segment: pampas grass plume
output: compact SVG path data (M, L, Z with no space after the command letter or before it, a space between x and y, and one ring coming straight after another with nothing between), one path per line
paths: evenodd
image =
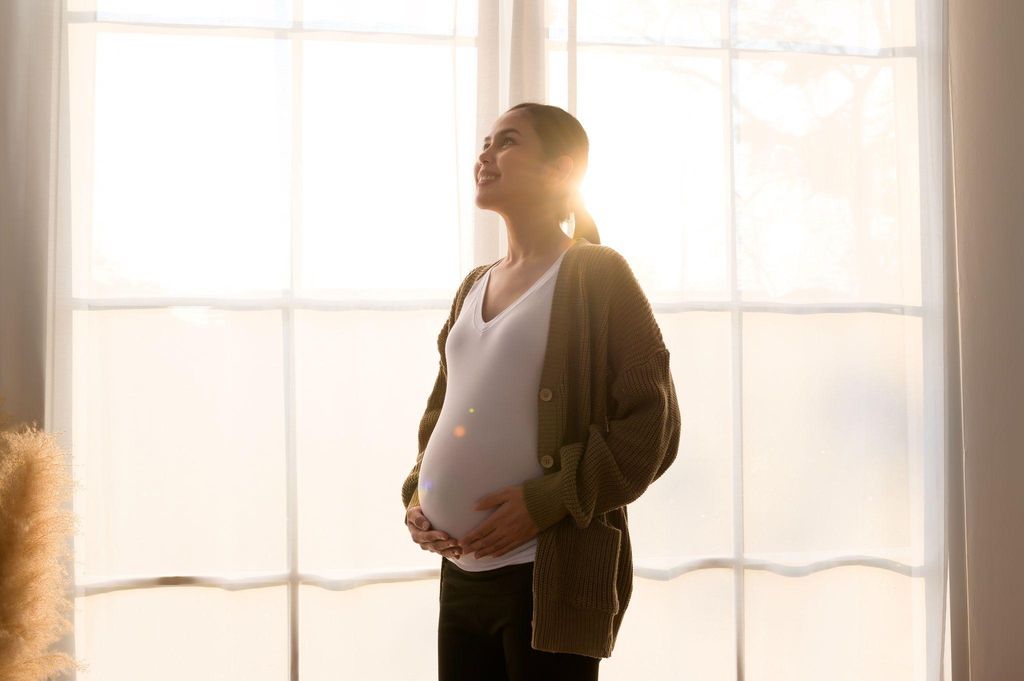
M0 504L0 678L4 681L42 681L53 678L72 668L83 669L70 654L48 650L73 626L67 616L75 610L64 562L68 554L68 540L74 529L73 514L63 507L71 492L71 481L64 454L52 436L30 425L15 429L4 425L6 420L0 417Z

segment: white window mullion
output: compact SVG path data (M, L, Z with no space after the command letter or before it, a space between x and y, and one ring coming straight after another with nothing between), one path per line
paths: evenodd
M566 43L567 59L567 90L568 110L573 116L577 116L577 29L578 17L576 0L568 0L567 39Z
M946 251L945 225L952 224L945 177L946 120L941 106L934 105L945 100L934 91L944 86L942 51L921 49L915 51L916 92L896 89L894 96L908 98L916 95L916 107L896 106L896 112L916 111L915 119L904 121L905 127L917 124L918 140L916 158L901 159L901 163L915 164L918 179L921 295L921 414L917 417L922 426L921 442L910 450L913 475L911 480L922 488L920 508L912 505L912 528L921 530L924 589L924 677L930 681L945 678L944 655L946 651L947 555L946 517L951 499L946 499L948 454L954 444L948 437L953 431L946 426L960 417L958 412L948 409L947 394L957 388L947 382L947 364L952 356L946 346L946 319L955 316L947 309L956 296L945 287L948 277L944 262ZM942 45L932 36L947 36L942 2L919 2L915 11L917 43L928 45Z
M546 57L545 0L502 0L498 3L501 9L500 35L501 43L500 54L508 59L499 60L502 67L502 75L507 74L507 85L502 83L498 99L500 112L524 101L547 102L546 76L547 72ZM507 234L496 214L492 213L497 226L498 248L491 256L485 256L484 262L489 262L508 250ZM498 114L479 122L487 131ZM478 141L488 133L483 132L478 137Z
M725 107L725 120L728 172L728 200L725 226L727 231L726 242L729 248L728 271L732 309L730 317L730 336L731 358L733 367L731 393L732 399L733 515L734 592L735 664L737 681L745 681L745 573L746 567L744 537L743 436L743 313L738 277L736 210L736 148L739 142L738 130L733 116L737 99L735 71L735 62L737 58L738 22L738 0L730 0L728 11L727 61L725 68L723 93L727 103Z
M492 1L480 0L478 4L477 57L477 116L473 149L471 161L475 163L480 151L483 138L488 135L492 124L503 110L505 102L502 84L504 79L502 65L507 63L502 48L508 24L505 20L504 8L507 0ZM474 215L472 251L472 263L462 263L461 279L470 266L495 261L500 255L500 245L504 237L500 235L500 218L495 212L475 208ZM446 310L452 301L447 301L438 306Z
M473 164L473 158L465 156L466 152L459 143L461 136L461 129L464 124L460 119L459 111L459 86L460 82L458 68L458 43L455 39L458 33L458 19L459 15L458 0L454 0L453 9L451 31L452 40L450 44L452 96L451 100L452 132L454 142L453 149L454 158L453 166L454 170L453 179L455 186L455 211L458 231L457 242L459 250L459 275L467 269L463 259L468 251L466 241L466 226L463 220L463 210L464 194L462 188L463 162ZM446 306L442 305L439 309L444 310Z
M284 404L286 460L286 503L287 523L286 552L288 568L288 580L287 587L289 677L291 681L299 681L300 660L299 617L301 575L298 560L297 435L296 430L295 341L295 293L301 265L302 190L303 96L303 46L302 34L290 35L291 49L291 126L290 251L289 285L286 291L282 317L283 327ZM301 25L303 14L303 0L292 0L293 24Z
M237 577L214 575L172 575L137 577L98 578L79 581L75 586L75 597L82 597L127 590L172 586L198 586L237 591L287 585L292 578L292 572L260 573ZM803 577L838 567L859 566L876 568L915 578L927 578L933 568L924 564L909 564L879 556L879 552L868 552L844 555L808 562L801 562L803 555L795 551L791 559L781 555L778 559L751 558L744 560L746 570L761 570L782 576ZM297 573L295 583L306 586L316 586L329 591L343 591L376 584L414 582L438 577L438 567L424 568L399 568L386 570L352 569L342 571ZM731 568L737 564L732 553L724 555L713 555L696 558L680 558L671 562L655 557L652 561L641 558L634 562L633 572L636 576L655 581L670 581L684 574L701 570Z
M545 4L544 0L513 0L513 12L510 38L509 87L509 106L513 106L521 102L530 101L542 103L546 101L546 63Z
M70 30L65 20L66 2L62 2L54 17L60 22L57 29L59 37L58 53L52 64L57 71L57 109L58 124L54 157L56 182L51 191L51 215L55 216L51 227L52 250L48 262L47 281L53 294L47 296L47 321L44 431L51 433L65 455L66 468L75 480L80 479L73 454L72 411L73 379L73 326L71 254L72 239L71 234L71 151L69 141L72 127L70 117L70 77L68 65L80 55L71 53ZM69 549L61 560L67 578L65 593L77 611L76 565L76 532L66 538ZM53 651L76 657L76 628L72 627L53 646ZM89 73L86 77L91 84L94 80L94 52L90 52L89 60L77 66ZM74 513L74 493L64 501L62 510ZM69 681L77 681L77 670L72 668L59 678Z
M76 298L71 305L73 310L153 309L181 307L201 307L222 310L277 310L288 304L296 309L323 311L364 310L394 311L399 310L448 309L452 299L378 300L354 298L339 299L289 298L182 298L168 297L164 298ZM784 314L857 314L861 313L892 314L903 316L924 316L923 306L878 302L838 302L804 303L761 301L714 301L687 300L683 301L651 301L651 307L657 313L672 313L688 311L714 311L769 312Z

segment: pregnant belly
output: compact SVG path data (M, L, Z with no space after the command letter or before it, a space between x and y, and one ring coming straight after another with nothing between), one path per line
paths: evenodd
M519 484L535 476L532 470L537 465L532 454L512 456L496 442L473 442L468 438L441 437L431 439L424 454L419 477L419 497L422 510L434 528L445 532L454 539L460 539L496 511L497 506L478 511L474 509L479 498L509 486Z

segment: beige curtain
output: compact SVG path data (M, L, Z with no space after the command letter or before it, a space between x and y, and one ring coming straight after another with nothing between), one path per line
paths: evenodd
M6 0L0 4L0 182L0 397L5 400L4 407L14 422L44 421L47 371L48 256L55 217L57 158L58 67L60 56L60 0Z
M994 681L1019 677L1024 666L1024 647L1019 644L1024 627L1024 589L1020 588L1020 566L1024 558L1024 498L1021 483L1024 479L1024 272L1024 88L1024 4L1018 0L949 0L949 40L956 225L955 259L959 291L962 412L963 478L950 482L951 509L966 500L965 517L950 516L952 588L961 590L952 600L954 680ZM951 547L966 544L966 551L957 556ZM951 473L959 472L953 461Z

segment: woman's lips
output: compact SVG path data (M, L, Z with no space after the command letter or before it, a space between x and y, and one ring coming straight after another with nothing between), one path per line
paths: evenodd
M481 186L493 183L498 180L497 176L492 178L481 178L477 181L478 186Z

